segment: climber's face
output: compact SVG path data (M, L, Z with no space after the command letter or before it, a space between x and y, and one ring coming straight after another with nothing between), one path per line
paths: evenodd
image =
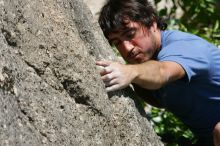
M117 31L118 32L113 32L108 35L108 39L111 44L111 45L115 46L122 56L127 62L132 64L145 62L146 61L152 59L153 56L157 49L160 45L160 40L158 45L158 42L156 32L157 31L156 24L153 24L149 29L139 23L131 21L127 21L125 29Z

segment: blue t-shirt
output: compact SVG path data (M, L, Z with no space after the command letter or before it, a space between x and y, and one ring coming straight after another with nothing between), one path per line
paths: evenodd
M176 81L168 84L163 87L156 92L156 96L165 107L166 108L180 118L183 122L189 126L194 133L201 137L211 137L213 129L216 123L220 121L220 49L211 44L203 39L197 36L179 31L170 30L168 31L162 31L161 34L162 37L161 42L162 46L157 58L158 61L172 61L177 63L181 65L185 71L186 75L185 78Z

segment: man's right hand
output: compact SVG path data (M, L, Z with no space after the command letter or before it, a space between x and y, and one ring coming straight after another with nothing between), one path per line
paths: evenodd
M103 68L100 72L101 78L105 84L107 92L113 91L125 88L126 87L130 84L135 77L135 75L133 71L132 70L132 66L130 65L125 65L117 62L105 61L98 61L97 60L96 65L104 67Z

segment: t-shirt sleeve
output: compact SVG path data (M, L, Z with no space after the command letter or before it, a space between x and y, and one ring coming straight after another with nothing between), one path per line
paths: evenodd
M202 46L198 45L198 42L192 40L190 41L176 41L170 44L163 48L162 49L158 55L158 60L161 61L172 61L177 63L181 65L185 71L187 76L188 81L190 81L194 78L198 77L201 75L208 74L209 70L209 64L208 53L207 49L205 49L204 45Z

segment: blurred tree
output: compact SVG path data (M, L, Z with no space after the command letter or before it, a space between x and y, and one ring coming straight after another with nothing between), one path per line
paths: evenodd
M158 14L168 20L169 28L177 28L181 30L195 34L202 37L211 42L219 46L220 44L220 4L219 0L193 0L195 1L189 0L183 0L185 1L177 0L171 0L173 4L173 6L170 11L167 7L161 9ZM183 14L182 17L178 18L175 17L176 12L177 8L181 8L183 10ZM155 0L155 4L157 5L161 0Z

